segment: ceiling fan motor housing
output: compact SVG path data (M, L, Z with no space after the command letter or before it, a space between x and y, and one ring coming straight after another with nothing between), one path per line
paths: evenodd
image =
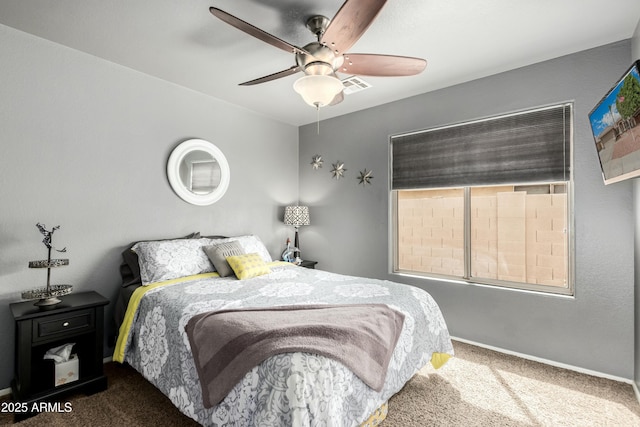
M312 42L303 47L310 55L299 53L296 54L296 63L307 75L329 75L334 73L334 71L340 67L344 61L343 55L336 56L330 48L318 42Z

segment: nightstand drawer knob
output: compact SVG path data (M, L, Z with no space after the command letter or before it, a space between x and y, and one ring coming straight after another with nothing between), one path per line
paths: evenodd
M69 322L65 322L61 325L64 327L65 327L69 326Z

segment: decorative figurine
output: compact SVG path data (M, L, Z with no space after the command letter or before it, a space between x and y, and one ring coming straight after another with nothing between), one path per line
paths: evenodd
M295 247L291 247L291 242L289 238L287 238L286 245L286 247L282 254L282 260L286 262L290 262L295 263L297 260L295 254L298 250L299 249Z
M39 299L35 304L36 306L47 307L55 305L62 301L56 297L68 294L73 290L71 285L50 285L51 268L65 266L69 264L69 259L51 259L51 251L54 250L61 253L66 252L66 247L59 250L53 247L52 241L53 233L61 227L59 225L54 227L50 230L46 229L44 224L37 223L36 226L44 236L43 242L48 250L48 256L47 260L29 261L29 268L47 268L47 279L46 288L41 288L23 292L21 298L28 299Z

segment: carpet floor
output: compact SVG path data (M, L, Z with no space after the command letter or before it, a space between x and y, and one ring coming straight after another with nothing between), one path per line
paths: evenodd
M388 416L381 427L468 426L578 426L583 427L594 426L640 426L640 405L636 399L631 385L558 368L454 341L456 356L438 371L426 366L410 380L400 392L390 399ZM110 386L106 391L90 396L81 395L69 397L73 411L66 413L43 413L14 425L21 427L152 426L197 426L195 422L180 413L169 400L131 368L114 363L104 365ZM12 416L3 412L0 416L0 425L12 425Z

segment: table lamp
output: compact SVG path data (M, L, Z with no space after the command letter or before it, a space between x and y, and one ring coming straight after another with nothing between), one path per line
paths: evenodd
M284 221L285 225L290 225L295 228L294 247L300 249L298 231L299 226L308 225L310 224L309 206L285 206ZM299 249L295 254L296 260L300 257Z

